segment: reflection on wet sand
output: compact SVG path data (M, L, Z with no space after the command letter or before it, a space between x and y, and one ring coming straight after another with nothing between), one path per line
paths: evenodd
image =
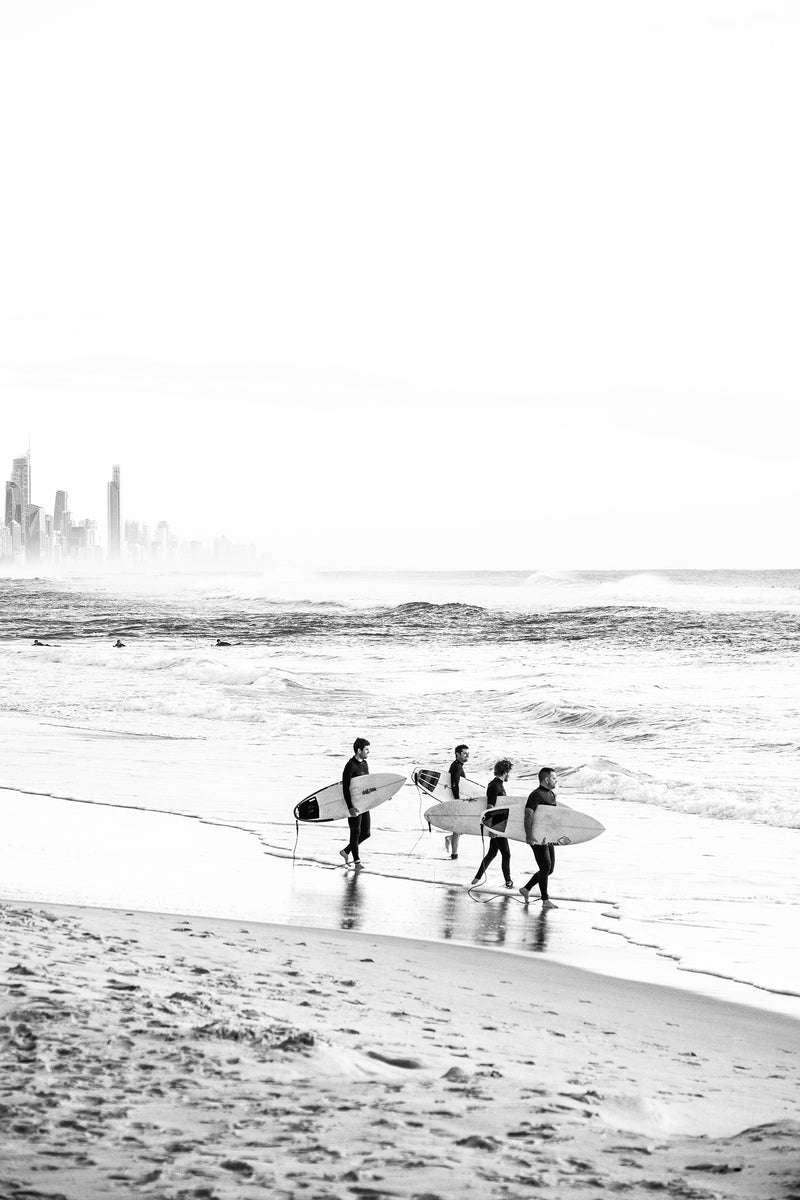
M509 913L509 906L514 903L509 896L498 896L479 905L475 933L475 937L479 942L501 945L505 943L507 935L507 921Z
M526 944L529 949L538 952L543 952L547 950L548 936L548 922L549 912L542 910L538 914L530 923L530 934Z
M360 928L362 915L358 886L359 882L359 871L346 871L344 879L344 885L342 891L341 902L340 927L344 930L352 930Z
M511 892L474 892L459 884L421 885L419 881L381 875L366 869L360 873L334 868L324 871L299 866L293 869L290 887L274 891L269 913L263 918L280 923L339 928L343 930L466 943L521 953L563 954L566 949L585 950L589 942L596 951L598 939L582 921L578 924L568 909L544 913L537 903L526 904Z
M518 900L510 894L501 894L480 898L466 889L449 887L443 890L440 918L441 924L438 936L445 940L458 939L493 945L504 945L511 932L518 928L515 924L522 906Z
M459 923L458 911L459 907L459 892L453 888L447 888L444 892L444 899L442 909L442 918L441 937L445 940L451 940L456 933Z

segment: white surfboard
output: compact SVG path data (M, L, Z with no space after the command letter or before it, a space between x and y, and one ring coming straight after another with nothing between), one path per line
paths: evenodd
M535 812L533 828L533 844L565 846L577 844L591 840L600 835L605 827L593 817L559 803L555 805L540 805ZM483 813L481 824L490 834L506 837L516 841L527 841L524 824L525 808L523 804L489 809Z
M329 785L309 795L295 806L294 816L297 821L314 822L330 821L349 817L349 812L344 799L343 786L340 781ZM405 783L407 777L388 773L380 773L358 776L351 780L350 790L353 807L360 813L366 812L389 800Z
M419 789L427 794L434 800L441 802L452 802L454 798L451 787L449 770L440 771L434 768L417 768L412 773L411 779ZM486 786L466 778L461 778L459 785L459 799L486 798Z
M487 809L487 802L485 788L481 796L462 800L450 800L433 806L424 813L424 818L434 827L447 832L479 836L481 831L481 820ZM525 797L501 797L503 803L514 807L525 804Z

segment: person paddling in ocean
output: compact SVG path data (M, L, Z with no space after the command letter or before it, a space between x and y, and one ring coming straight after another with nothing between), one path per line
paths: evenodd
M499 853L501 858L505 887L512 889L514 885L510 875L510 850L507 838L491 836L489 848L483 860L472 881L471 886L477 886L484 876L489 865ZM514 763L507 759L501 759L496 762L494 769L494 777L487 786L487 808L494 808L498 798L506 795L504 784L508 781Z
M113 648L125 648L125 645L119 638L114 644Z
M360 870L363 865L360 860L359 845L370 837L371 827L370 812L358 813L352 803L350 784L355 777L369 774L367 760L370 749L370 742L364 738L356 738L353 744L354 755L345 766L342 777L343 795L349 814L348 821L351 841L339 852L347 866L349 856L353 855L353 869Z
M455 800L460 800L459 786L460 780L466 777L464 767L469 757L469 748L465 743L455 746L455 758L449 769L451 792ZM450 854L451 859L457 859L460 834L453 833L447 835L444 842L445 852Z
M527 800L524 817L526 838L532 849L538 870L519 891L527 903L530 893L538 882L541 896L543 911L557 907L548 897L548 881L554 872L555 864L555 847L551 845L537 845L533 843L533 826L536 809L541 805L556 805L555 790L557 778L553 768L545 767L538 772L539 787L530 793Z

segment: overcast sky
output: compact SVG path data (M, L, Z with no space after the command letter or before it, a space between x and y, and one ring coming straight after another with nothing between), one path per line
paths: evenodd
M105 486L113 462L122 464L122 517L169 521L179 536L257 541L281 562L324 567L542 567L797 566L800 501L800 166L800 6L792 0L652 0L527 3L182 0L0 0L0 387L0 473L32 442L34 500L52 513L55 488L67 489L74 518L96 516L105 535Z

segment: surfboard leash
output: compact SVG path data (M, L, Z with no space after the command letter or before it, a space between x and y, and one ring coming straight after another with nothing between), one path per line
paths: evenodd
M407 857L413 854L422 839L425 835L425 830L423 829L419 836L412 847L407 853Z
M412 774L412 779L418 794L418 815L420 822L420 827L424 830L422 806L422 801L423 793L416 778L416 770ZM430 822L427 822L428 828L428 832L432 832Z
M519 895L515 895L513 891L498 891L485 895L481 895L481 888L479 884L474 886L470 886L467 890L469 897L474 903L485 904L497 900L505 900L509 899L513 900L517 903L524 906L524 900Z

